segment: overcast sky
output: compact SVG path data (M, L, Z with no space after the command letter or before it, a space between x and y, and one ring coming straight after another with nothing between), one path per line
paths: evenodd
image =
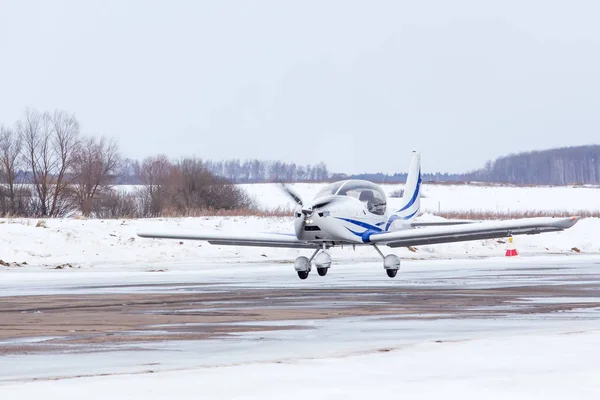
M29 107L44 110L64 109L77 115L84 133L117 137L124 154L135 159L162 152L172 157L191 155L214 159L243 158L277 159L302 163L326 162L330 170L342 172L394 172L407 170L411 149L421 150L425 171L461 172L482 166L485 161L510 152L600 142L600 1L456 1L162 1L0 0L0 123L11 124Z

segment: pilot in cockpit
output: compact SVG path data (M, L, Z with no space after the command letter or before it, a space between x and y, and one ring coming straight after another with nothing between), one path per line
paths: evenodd
M375 208L376 204L376 200L372 190L364 190L360 193L359 200L367 204L367 209L371 212L373 212Z

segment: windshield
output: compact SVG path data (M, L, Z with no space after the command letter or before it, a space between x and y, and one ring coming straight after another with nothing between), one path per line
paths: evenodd
M348 196L353 197L365 203L369 212L379 215L384 215L386 210L386 198L385 194L381 188L369 181L357 180L349 180L347 181L342 181L327 185L320 190L315 197L316 198L332 195Z
M326 196L335 195L336 193L339 189L346 181L339 181L341 182L336 182L325 186L316 194L315 199L320 198Z

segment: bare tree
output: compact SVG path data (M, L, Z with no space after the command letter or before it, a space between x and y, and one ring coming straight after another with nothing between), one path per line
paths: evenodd
M19 211L19 199L17 198L22 192L18 186L17 175L19 168L22 143L20 136L10 129L3 126L0 129L0 178L2 183L6 184L7 196L9 201L5 211L16 215Z
M75 117L64 112L56 111L53 116L46 112L41 114L34 110L27 110L24 119L17 123L17 130L23 142L23 151L24 161L29 169L39 205L39 215L55 217L70 211L72 205L69 190L74 175L70 174L73 163L74 153L78 143L79 125Z
M118 190L110 190L99 193L93 204L93 215L97 218L118 218L127 217L132 218L137 216L139 211L139 199L135 192L131 193Z
M243 190L238 188L223 178L218 177L209 170L199 158L185 158L173 165L164 155L145 159L140 166L138 176L144 186L141 192L141 216L177 215L194 215L198 212L204 212L210 210L231 210L254 207L252 201Z
M74 157L79 141L79 124L74 115L70 115L62 111L55 111L52 118L53 132L52 142L54 155L56 160L53 167L57 172L53 174L54 192L52 198L50 213L51 216L57 216L68 210L71 206L69 188L74 179L74 175L70 173L73 166Z
M116 141L107 139L103 137L99 139L91 136L81 140L74 153L72 170L74 177L76 199L83 214L89 216L93 208L93 203L96 196L102 192L110 191L115 178L115 173L119 165L121 159Z
M209 187L214 181L214 175L205 167L200 159L194 158L184 158L177 163L173 169L169 182L169 191L171 204L179 214L189 214L190 210L207 208L207 204Z
M140 195L142 204L141 216L157 216L161 215L168 201L168 193L166 186L173 171L173 165L165 155L158 155L160 156L148 157L142 161L138 171L138 178L143 186Z
M45 114L41 114L34 110L27 110L22 121L17 121L17 130L23 142L23 161L29 170L37 199L39 203L39 213L42 217L48 215L48 205L49 189L47 161L48 145L50 133L49 115Z
M253 207L252 202L245 192L226 180L213 174L199 158L184 158L175 165L170 176L168 188L170 205L178 215L192 215L197 211L218 210L232 210ZM240 165L237 161L229 165Z

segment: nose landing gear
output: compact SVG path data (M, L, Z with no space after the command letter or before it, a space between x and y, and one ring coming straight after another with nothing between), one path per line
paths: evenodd
M310 271L297 271L297 273L300 279L304 280L308 278L309 272Z
M315 264L317 268L317 271L320 276L325 276L327 273L329 268L330 268L332 260L330 254L326 251L324 250L318 254L315 258Z
M310 261L307 257L303 256L301 256L296 259L294 267L297 272L300 279L307 279L308 275L311 270L311 266Z
M299 277L299 278L303 280L307 278L311 270L311 263L313 259L318 272L319 276L325 276L330 268L332 260L330 254L326 250L326 246L324 243L322 249L316 249L310 259L304 256L301 256L296 259L294 267Z

